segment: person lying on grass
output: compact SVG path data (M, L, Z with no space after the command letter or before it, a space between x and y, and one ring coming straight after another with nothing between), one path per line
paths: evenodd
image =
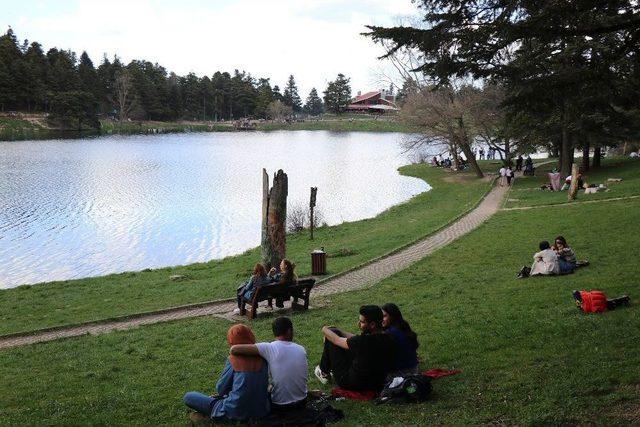
M387 377L387 381L399 376L404 376L418 373L418 364L417 349L419 345L417 338L417 334L413 331L408 323L403 317L400 310L396 304L392 303L388 303L382 306L383 316L383 320L382 325L385 332L393 337L395 348L395 358L392 370Z
M269 343L245 344L234 345L230 349L230 355L235 356L261 356L267 361L271 377L271 408L274 413L285 413L305 408L307 396L307 384L308 368L306 352L302 346L293 342L293 325L290 319L286 317L278 317L272 323L272 330L275 340Z
M575 299L576 305L579 309L586 313L592 313L603 312L607 310L612 310L622 305L629 305L630 299L628 295L624 295L620 297L612 299L607 299L604 293L600 291L580 291L574 290L572 293L573 298Z
M361 334L355 335L326 325L322 328L324 347L320 363L315 369L314 374L325 385L331 376L338 386L346 390L361 391L373 391L378 392L383 388L387 374L394 368L394 343L390 334L385 334L382 328L383 313L379 306L372 305L366 305L359 308L358 326Z
M191 421L199 422L211 419L218 421L244 421L258 419L268 415L270 410L268 391L268 364L259 356L248 356L230 355L226 361L219 379L216 385L217 395L213 396L208 396L198 392L189 392L184 395L183 401L188 407L198 412L191 414ZM255 344L255 337L250 328L244 325L236 324L229 329L227 335L227 341L230 347L241 344Z
M555 251L551 247L548 241L542 241L539 245L540 251L533 255L534 262L531 268L524 266L520 271L517 278L524 278L537 275L554 275L559 273L558 257Z
M268 275L265 268L261 263L257 263L254 268L252 276L242 285L237 290L237 299L238 307L232 312L237 315L240 311L241 304L243 299L251 300L257 289L265 285L272 283L273 278Z

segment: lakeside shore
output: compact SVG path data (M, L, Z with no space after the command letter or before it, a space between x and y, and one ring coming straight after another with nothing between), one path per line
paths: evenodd
M425 403L387 406L347 400L331 403L346 414L340 425L540 425L633 425L638 424L640 360L636 332L640 326L639 307L633 285L638 273L633 248L637 244L640 201L627 195L640 193L640 161L613 157L588 174L591 183L622 176L623 181L612 184L605 201L580 193L576 202L567 202L566 194L536 190L546 179L547 165L540 167L538 176L517 178L507 196L507 202L537 209L500 211L481 226L400 272L368 288L319 298L310 311L289 313L295 326L295 340L307 350L310 370L309 387L328 393L333 385L322 385L313 377L313 367L320 359L323 347L320 329L326 323L353 332L359 305L395 302L419 338L420 371L432 368L460 369L460 374L434 382L434 396ZM0 375L6 382L0 393L2 419L9 425L56 424L128 424L180 425L189 421L180 397L187 390L210 392L229 352L224 340L230 321L212 316L171 321L102 335L75 337L0 351ZM447 200L447 194L480 183L470 175L416 165L434 173L429 178L434 190L442 190L424 204L409 202L409 209L398 206L387 222L375 217L363 228L335 228L328 240L348 237L343 245L367 236L370 225L381 231L376 245L437 212L422 216L420 211L444 198L454 205L467 196L462 192ZM192 267L200 277L181 282L162 282L171 269L161 271L156 284L147 274L144 287L135 283L136 275L118 275L119 288L133 288L124 295L107 286L99 296L87 294L95 303L113 306L113 300L128 296L142 303L141 295L162 300L196 285L201 278L210 292L215 276L228 274L222 264L208 263ZM563 234L580 257L591 260L591 265L570 275L520 279L514 277L523 262L529 262L539 240ZM83 302L74 298L101 284L75 280L66 289L67 300L56 307L41 306L39 301L48 299L47 284L12 292L9 306L23 304L40 313L42 322ZM628 292L632 301L630 306L603 313L586 315L575 309L571 289L600 289L612 298ZM272 340L272 314L256 318L250 324L258 342ZM351 255L329 258L328 267ZM243 280L249 271L235 271L237 280ZM227 267L248 268L226 259ZM494 170L495 164L483 161L484 170ZM25 325L34 321L25 309ZM5 320L6 307L0 307L0 317ZM47 389L41 399L31 398Z
M1 291L0 310L3 314L0 326L0 334L19 332L34 329L95 320L229 297L240 282L250 275L251 268L260 257L260 248L256 247L238 255L202 263L96 277L23 286ZM468 173L455 174L423 164L400 167L401 174L424 180L432 186L431 190L420 194L401 204L394 206L373 218L331 226L320 227L315 230L315 239L311 242L307 231L287 235L287 256L296 263L296 271L301 276L309 275L311 269L309 252L324 245L327 255L328 275L338 274L409 243L432 232L473 206L489 187L489 180L478 180ZM173 283L168 277L173 274L186 275L188 280ZM452 181L453 175L463 179L463 183L458 179ZM31 301L28 305L22 304L25 299Z
M338 132L414 132L411 128L397 121L395 117L352 115L346 114L342 116L327 115L320 118L312 118L293 122L256 120L251 122L254 127L250 129L235 129L233 121L222 122L204 121L181 121L171 122L149 121L133 121L121 122L110 120L101 120L101 129L63 130L49 126L44 115L40 114L17 114L10 116L0 116L0 141L60 139L70 139L97 136L116 135L135 135L198 132L233 132L256 131L295 130L322 130Z

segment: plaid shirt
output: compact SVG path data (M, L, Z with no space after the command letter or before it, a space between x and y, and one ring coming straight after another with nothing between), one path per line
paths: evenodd
M561 250L557 252L558 258L563 260L568 263L573 264L577 263L576 262L576 256L574 251L569 247L565 247Z

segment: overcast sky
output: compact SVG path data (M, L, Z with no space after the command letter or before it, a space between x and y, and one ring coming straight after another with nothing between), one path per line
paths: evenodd
M289 74L295 75L301 97L305 99L310 89L315 86L321 94L328 82L340 72L351 78L352 93L379 88L378 70L385 64L376 59L382 52L371 40L359 35L367 24L393 25L399 17L417 14L417 10L410 0L156 0L75 0L41 1L19 0L0 0L1 10L0 25L11 26L20 40L38 41L47 50L52 47L71 49L79 54L86 49L97 67L105 53L110 57L117 53L126 63L133 59L144 59L155 62L180 75L193 72L200 76L220 71L246 70L256 77L267 77L282 88Z

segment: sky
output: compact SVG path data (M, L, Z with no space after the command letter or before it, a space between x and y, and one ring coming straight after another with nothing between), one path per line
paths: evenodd
M353 94L382 88L381 71L391 72L391 66L376 58L384 52L369 39L360 35L370 25L393 26L401 17L414 16L419 12L410 0L130 0L99 1L95 0L56 1L0 0L0 32L11 26L19 40L37 41L47 50L53 47L73 50L79 55L85 49L97 67L105 54L111 58L115 53L126 63L133 59L143 59L156 62L181 76L193 71L198 76L211 75L217 71L245 70L253 76L270 78L271 84L283 88L290 74L294 74L301 98L305 99L312 87L316 87L321 96L328 83L341 72L350 78Z

